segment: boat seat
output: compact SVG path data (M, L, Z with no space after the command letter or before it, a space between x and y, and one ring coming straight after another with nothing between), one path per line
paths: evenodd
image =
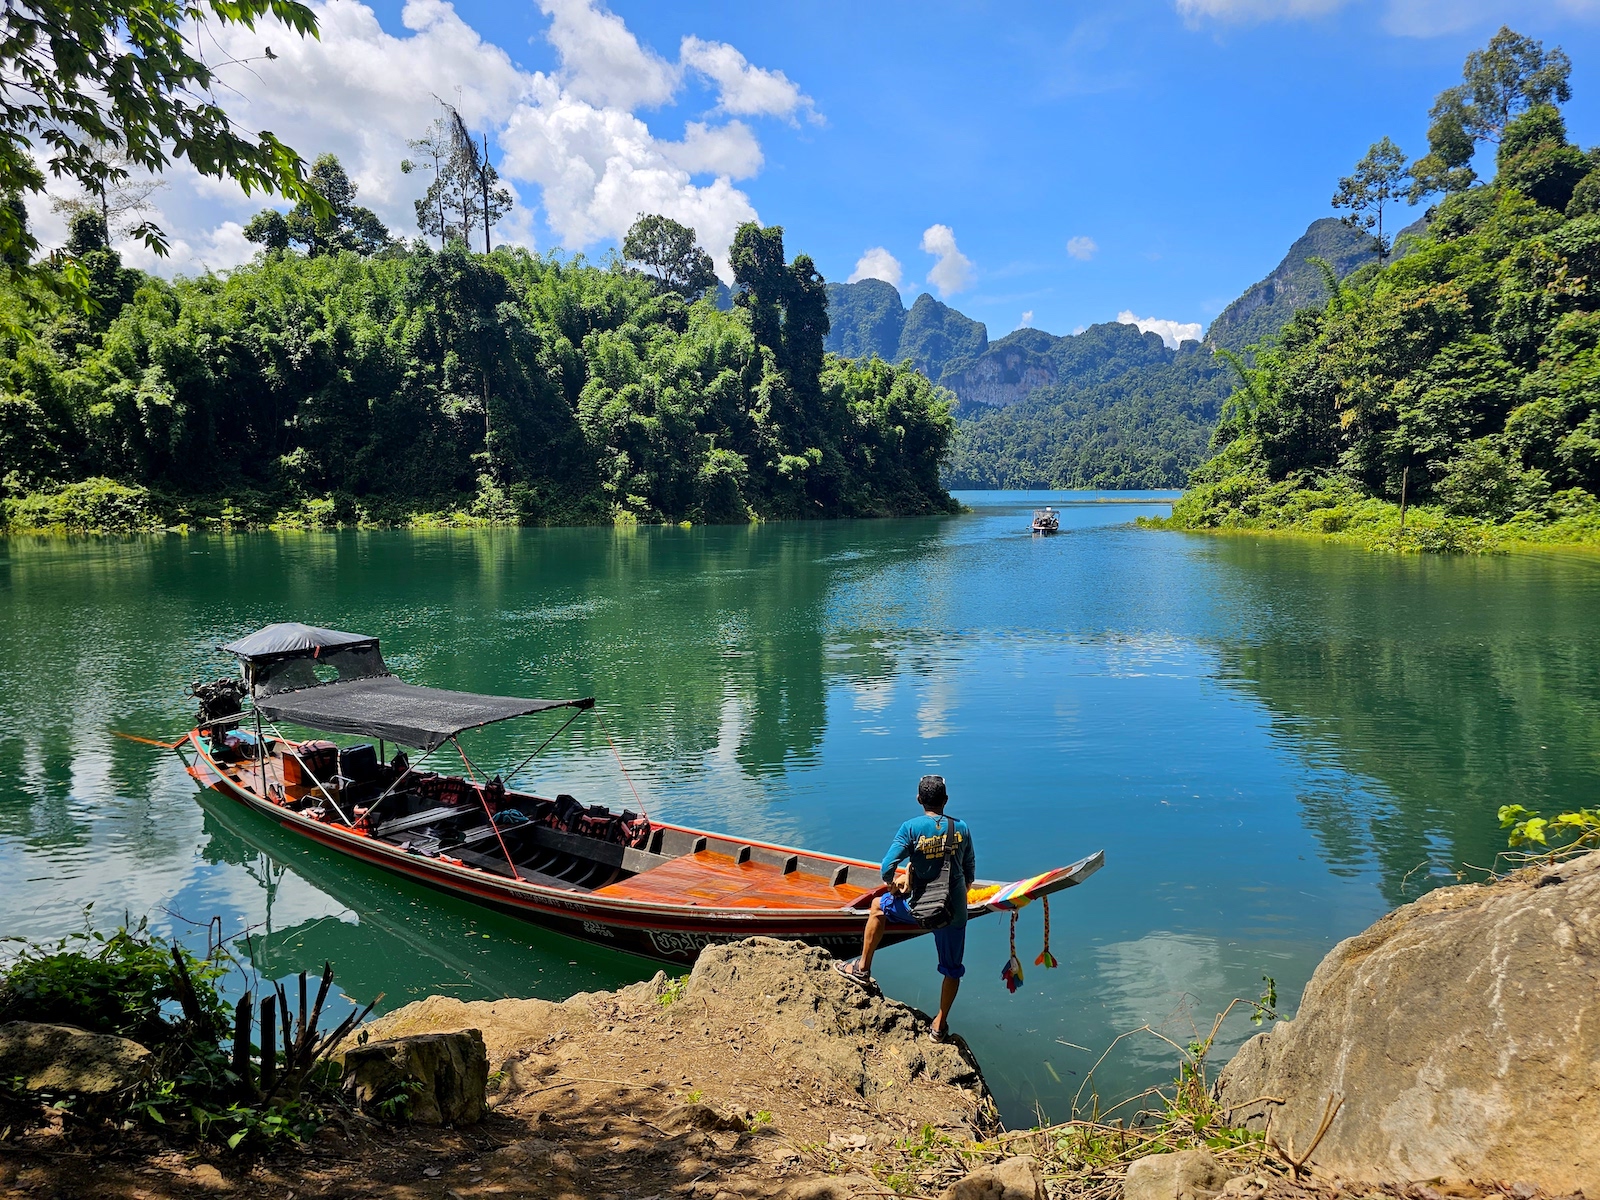
M510 868L503 855L489 854L457 847L444 849L442 853L459 859L468 865L489 871L502 876L510 876ZM523 881L565 891L588 893L589 889L551 875L525 868L518 868L517 875Z
M380 824L375 831L375 836L382 838L459 815L461 809L451 806L441 806Z

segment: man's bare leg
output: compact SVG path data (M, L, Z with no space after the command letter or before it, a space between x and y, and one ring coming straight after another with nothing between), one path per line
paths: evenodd
M864 974L870 975L873 956L881 942L888 919L883 914L881 908L881 897L875 897L872 902L864 932L862 953L859 960L861 969Z
M932 1023L932 1030L942 1033L948 1033L949 1025L949 1012L959 991L960 980L946 976L942 980L939 1010Z

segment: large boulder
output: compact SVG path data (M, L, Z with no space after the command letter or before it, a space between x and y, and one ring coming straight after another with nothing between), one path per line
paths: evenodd
M763 1030L774 1051L804 1071L826 1077L860 1095L888 1103L914 1079L960 1087L983 1099L988 1095L977 1061L958 1042L934 1043L927 1037L928 1017L906 1005L877 994L868 994L833 970L828 952L793 941L759 937L732 944L707 947L697 961L687 985L685 1011L761 1012Z
M380 1106L395 1100L392 1115L423 1124L467 1125L479 1121L485 1112L488 1060L483 1036L477 1028L453 1032L422 1034L374 1042L348 1049L344 1056L344 1088L363 1108L384 1111Z
M1124 1183L1123 1200L1206 1200L1222 1191L1230 1175L1209 1151L1202 1149L1150 1155L1138 1159L1130 1165Z
M26 1091L74 1094L86 1099L109 1099L132 1091L148 1080L153 1060L149 1049L133 1041L112 1035L92 1033L70 1026L17 1021L0 1024L0 1079L20 1079Z
M1400 909L1335 947L1314 972L1295 1017L1248 1041L1220 1076L1222 1102L1237 1105L1232 1119L1269 1132L1274 1141L1298 1157L1305 1154L1328 1115L1338 1108L1309 1162L1326 1173L1366 1179L1527 1179L1551 1191L1600 1196L1600 852L1554 866L1527 869L1497 883L1444 888Z
M1032 1155L1021 1155L979 1168L949 1186L941 1195L940 1200L1047 1200L1042 1174L1037 1161Z

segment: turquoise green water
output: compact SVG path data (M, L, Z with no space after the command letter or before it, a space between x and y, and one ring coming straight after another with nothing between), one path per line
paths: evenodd
M1010 1121L1065 1116L1095 1057L1118 1033L1148 1023L1179 1040L1272 974L1288 1008L1332 944L1504 845L1493 812L1510 800L1538 809L1594 800L1600 772L1600 557L1399 558L1310 543L1191 536L1132 529L1133 516L1166 511L1150 498L1057 494L1068 531L1050 540L1025 533L1035 494L972 493L961 517L740 528L526 530L170 538L135 541L0 540L0 934L46 936L131 913L203 945L213 915L253 969L277 978L332 958L347 995L392 1007L424 994L558 996L648 976L656 967L459 906L295 844L257 820L200 798L175 756L109 736L112 729L173 736L190 723L187 682L227 671L214 645L272 620L299 619L381 635L392 667L414 682L516 695L595 695L652 815L862 857L880 856L927 770L949 778L953 810L973 824L981 875L1012 879L1105 848L1106 869L1052 906L1055 971L1032 966L1042 934L1039 905L1022 913L1018 936L1027 982L1012 996L1000 980L1007 926L991 917L970 927L966 981L952 1022L977 1051ZM593 721L545 753L529 782L619 806L633 802ZM1171 1075L1171 1048L1146 1034L1121 1042L1094 1080L1102 1095L1121 1096ZM888 992L928 1008L937 996L932 945L916 942L883 953L877 971ZM507 761L553 727L536 720L470 736L475 760Z

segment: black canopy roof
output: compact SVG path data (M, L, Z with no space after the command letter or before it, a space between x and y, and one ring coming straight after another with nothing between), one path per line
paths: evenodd
M462 731L517 717L563 707L592 708L594 699L547 700L473 694L406 684L392 675L332 683L257 699L256 707L264 716L276 721L288 721L322 731L371 736L430 751Z
M289 622L274 624L219 648L240 658L251 681L254 707L270 720L291 722L322 731L375 737L430 751L461 732L512 718L564 707L593 708L593 698L553 700L483 695L411 685L389 673L380 656L377 638ZM305 659L332 660L340 676L336 681L317 683Z
M279 622L218 648L246 662L263 663L289 657L316 656L336 650L364 647L377 647L379 639L372 636L349 633L293 622Z

